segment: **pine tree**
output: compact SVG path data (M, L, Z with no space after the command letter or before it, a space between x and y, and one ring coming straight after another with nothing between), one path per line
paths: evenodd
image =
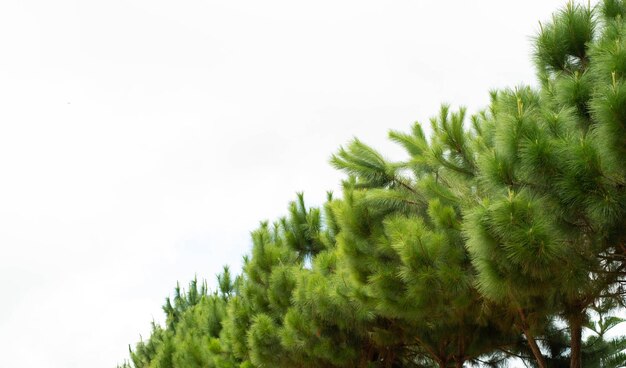
M235 362L231 357L227 356L221 347L219 340L222 328L222 322L226 314L226 307L231 296L233 286L230 282L230 270L225 266L223 272L217 276L220 288L218 292L210 293L204 281L199 287L197 279L191 281L186 292L178 284L174 291L173 299L167 298L163 308L166 315L165 328L153 322L151 336L147 341L141 341L136 345L135 350L130 350L131 362L135 368L213 367L226 368L234 367Z
M492 108L494 145L491 151L484 150L478 161L484 181L490 190L482 204L473 210L467 228L475 264L480 273L481 289L485 295L517 305L520 325L532 346L534 330L551 317L558 316L568 322L571 342L571 367L580 367L582 354L582 329L587 317L588 308L622 277L625 201L624 182L624 121L620 114L626 101L622 99L620 66L626 59L621 53L622 2L607 1L597 9L570 3L548 23L543 25L536 41L535 59L542 84L539 93L524 87L499 94ZM540 366L547 366L538 346L532 347Z
M357 301L350 297L351 289L346 280L349 276L340 265L341 255L336 245L335 236L340 231L333 208L341 201L333 200L332 193L328 193L328 200L324 207L322 225L317 232L324 245L323 250L313 257L311 267L302 269L297 275L297 283L293 295L293 304L284 316L284 326L281 332L281 342L291 354L298 356L305 366L344 367L368 367L374 358L372 351L373 347L365 327L371 318Z
M619 0L605 0L595 8L570 2L547 23L542 23L535 39L534 59L540 84L537 88L523 86L491 92L491 104L468 120L464 109L453 112L445 104L428 128L416 123L410 133L390 132L390 138L405 148L409 159L391 163L378 152L357 139L338 151L330 162L347 174L341 198L329 197L323 208L308 208L301 193L289 206L287 216L273 223L265 222L252 234L252 249L239 276L234 277L227 266L217 277L218 291L211 292L194 278L186 291L176 285L173 298L165 300L166 325L153 324L150 338L137 344L123 368L262 367L461 367L468 365L503 366L509 357L517 357L533 367L617 367L626 364L625 338L608 339L606 332L624 320L613 315L625 303L623 286L626 274L626 17L626 2Z
M340 220L339 246L346 258L346 262L352 274L357 294L378 315L386 319L383 329L387 336L401 337L395 344L403 347L412 346L413 354L421 355L441 367L446 367L453 362L460 368L464 363L492 353L498 346L502 347L513 343L515 336L509 329L499 329L490 319L474 286L474 275L461 230L463 206L476 194L474 151L472 141L479 139L479 132L471 133L464 129L465 110L450 114L448 106L443 106L440 115L431 121L432 137L429 141L418 123L410 134L391 132L391 138L404 146L410 156L408 162L388 163L375 151L357 140L333 157L333 164L354 177L346 183L343 205L338 213ZM407 354L401 350L395 354ZM382 327L371 326L378 330Z
M252 234L253 244L251 257L246 259L240 293L231 301L225 327L226 345L240 361L249 362L258 367L268 366L293 367L302 365L294 351L289 352L283 341L283 333L285 321L288 311L293 305L293 295L297 282L297 278L307 262L311 262L318 253L332 245L332 234L323 228L320 209L314 208L307 208L302 194L298 194L298 199L289 205L289 216L281 219L271 226L266 222Z

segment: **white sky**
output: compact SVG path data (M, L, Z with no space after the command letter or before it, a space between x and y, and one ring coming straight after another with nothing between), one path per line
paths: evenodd
M388 129L408 130L414 120L426 121L444 101L475 110L487 105L488 89L535 82L530 55L530 35L566 0L502 1L269 1L150 0L68 1L1 0L0 5L0 339L1 367L113 367L127 357L127 345L148 332L150 319L162 320L161 304L179 279L183 285L195 275L212 280L224 263L239 268L241 256L249 249L248 233L262 220L280 217L297 191L303 191L311 204L321 203L327 190L336 189L342 176L328 165L329 156L355 135L393 156L399 151L385 141Z

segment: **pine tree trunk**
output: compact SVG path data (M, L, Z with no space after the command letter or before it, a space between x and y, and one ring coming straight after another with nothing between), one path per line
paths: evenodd
M571 349L570 368L582 368L582 350L581 352L582 344L582 316L578 315L571 318L569 322L570 326L571 344Z
M384 360L384 367L387 368L392 368L395 358L395 351L391 350L388 350L387 354L385 354Z
M464 364L465 358L465 348L466 342L464 338L464 334L462 331L459 335L458 344L458 354L456 358L455 356L455 367L458 368L462 368Z
M366 368L369 364L372 359L372 355L373 351L372 346L368 344L365 352L361 352L360 362L358 367L361 368Z
M531 333L529 333L527 328L524 328L523 331L526 338L530 347L539 367L540 368L546 368L547 366L546 362L534 337Z
M521 320L521 328L526 338L539 367L540 368L546 368L547 366L545 359L534 337L530 331L527 324L526 316L522 308L518 309L519 316Z

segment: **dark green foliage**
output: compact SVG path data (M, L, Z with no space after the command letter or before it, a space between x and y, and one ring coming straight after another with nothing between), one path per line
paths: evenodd
M615 307L615 301L610 299L605 299L602 303L593 305L592 309L597 318L588 322L586 326L591 333L583 345L583 365L586 367L607 367L622 367L626 366L626 338L622 336L610 338L606 337L609 331L626 321L624 318L618 317L611 314L611 312Z

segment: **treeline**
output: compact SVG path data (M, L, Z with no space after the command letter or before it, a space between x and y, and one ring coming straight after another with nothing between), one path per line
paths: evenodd
M252 249L237 277L227 267L218 277L219 290L211 292L194 280L185 291L178 287L163 308L167 317L165 326L154 324L151 336L134 347L124 367L148 368L225 367L420 367L504 366L513 359L535 367L626 367L626 338L610 338L607 332L622 321L616 313L624 304L626 265L626 4L620 0L607 0L595 7L570 3L542 25L536 39L534 56L540 88L520 87L492 92L489 107L472 116L444 105L427 130L417 122L409 132L390 131L389 138L407 150L407 160L391 163L375 150L357 139L339 150L330 161L347 174L340 197L331 196L321 208L307 208L301 195L289 206L288 215L273 223L263 223L252 234Z

